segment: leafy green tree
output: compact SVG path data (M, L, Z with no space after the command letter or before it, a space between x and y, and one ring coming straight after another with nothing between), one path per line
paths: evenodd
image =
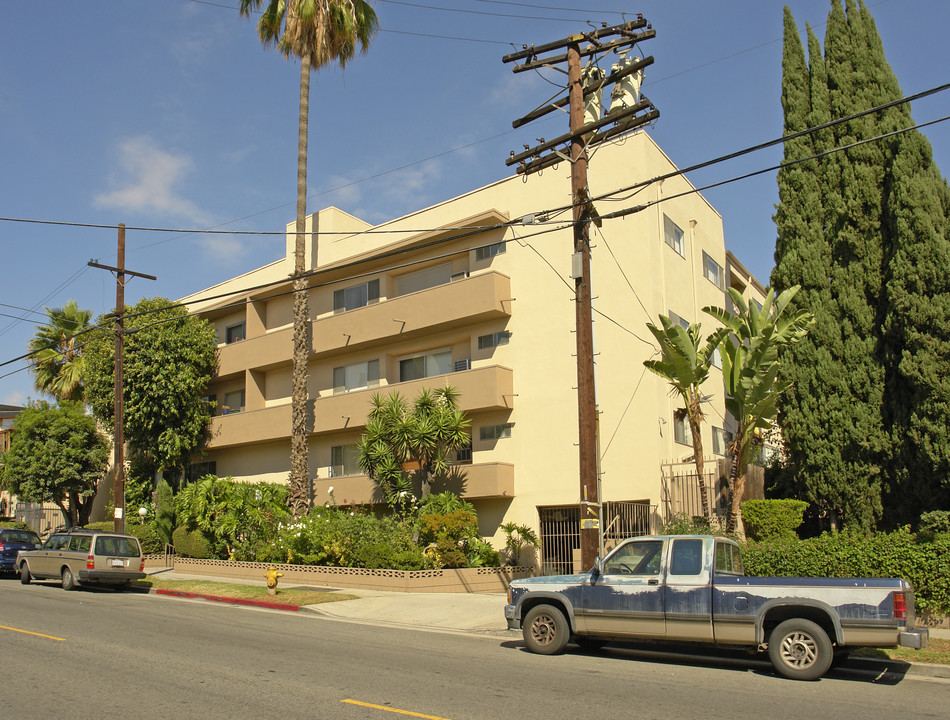
M76 300L70 300L61 308L45 308L49 321L44 325L38 326L36 332L29 342L30 364L36 389L52 396L58 400L79 401L83 396L84 364L83 345L87 338L83 337L91 327L92 311L79 309Z
M698 478L703 516L709 520L711 513L704 473L704 457L702 437L702 424L704 417L702 403L705 398L701 388L708 378L715 351L728 333L728 329L718 329L702 344L700 324L693 324L686 328L660 314L662 329L649 322L647 326L660 346L661 358L644 361L644 365L655 374L668 381L672 395L677 396L683 401L685 414L691 433L695 464Z
M295 516L304 515L312 504L312 484L309 477L308 453L309 417L308 403L307 366L311 346L305 232L307 181L310 72L338 61L342 67L360 50L365 53L378 28L378 19L371 6L362 0L240 0L240 14L246 17L254 10L266 6L257 26L260 40L266 46L275 46L286 57L294 56L301 59L298 139L297 204L294 264L293 362L290 493L287 499ZM317 244L313 243L312 267L317 267Z
M156 489L155 528L157 534L164 543L172 544L172 536L176 526L176 521L174 495L172 489L168 482L163 478L158 484Z
M124 436L129 446L133 468L150 478L157 469L172 477L180 477L193 455L202 451L209 439L210 407L204 399L209 382L217 367L215 330L208 322L189 315L185 308L164 298L142 299L130 309L125 321L123 404ZM97 419L108 427L114 424L114 344L111 334L102 333L86 346L86 397Z
M65 401L58 406L40 401L25 408L18 417L10 448L3 456L3 486L25 502L54 503L59 507L67 526L81 526L87 524L98 484L106 472L110 443L97 429L94 418L85 414L82 404Z
M726 532L735 532L741 523L741 503L743 498L746 469L761 444L759 434L770 429L777 413L777 399L789 387L789 382L778 379L780 365L779 354L782 347L800 341L806 334L814 318L804 310L786 312L792 299L798 291L797 287L789 288L775 298L770 286L761 309L747 303L736 289L729 288L730 299L737 312L733 313L716 307L704 307L704 311L720 321L730 333L720 344L727 411L731 413L737 424L734 440L729 444L733 462L729 480L730 510Z
M422 389L412 404L395 391L387 399L377 392L372 399L373 408L370 412L365 431L358 444L359 465L375 482L387 504L396 511L405 512L409 509L407 503L413 492L413 479L420 485L422 499L429 495L434 480L449 472L449 464L454 453L469 446L471 441L469 433L470 422L458 407L458 393L453 387Z

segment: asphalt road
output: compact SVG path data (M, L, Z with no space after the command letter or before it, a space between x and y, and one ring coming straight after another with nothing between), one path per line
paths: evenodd
M329 720L381 720L416 717L450 720L593 718L863 718L946 718L950 704L950 680L889 675L876 679L864 673L837 671L817 683L797 683L776 677L765 664L734 653L701 660L649 655L631 649L608 649L592 655L575 650L554 658L528 654L517 639L407 630L335 621L306 612L292 613L105 590L66 592L54 584L22 586L14 579L0 579L0 718L6 720L48 718L317 718Z

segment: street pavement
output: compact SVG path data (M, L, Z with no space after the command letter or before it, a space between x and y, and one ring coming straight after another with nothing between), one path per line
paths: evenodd
M339 588L331 588L333 592L356 595L357 599L306 606L300 609L337 620L382 626L402 627L419 630L449 632L506 638L510 640L519 640L522 633L507 629L504 617L504 607L507 601L506 595L498 593L411 593ZM206 575L185 574L159 568L146 570L152 575L171 580L203 580L238 584L265 585L265 580L236 580ZM906 670L906 674L923 675L950 679L950 666L914 663ZM860 658L853 658L850 663L864 666L867 671L876 672L877 666L884 667L885 661ZM930 638L950 639L950 629L931 629ZM291 588L310 587L297 583L283 585ZM252 603L266 607L272 604L266 602ZM275 598L275 605L281 602L279 593Z

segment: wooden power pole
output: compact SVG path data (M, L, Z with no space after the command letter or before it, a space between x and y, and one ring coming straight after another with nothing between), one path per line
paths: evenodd
M516 72L567 62L568 96L539 108L513 123L515 128L567 104L569 108L569 133L518 154L512 153L506 164L519 164L518 173L525 174L535 172L565 159L565 154L555 148L566 142L569 146L573 216L573 245L572 272L575 282L575 293L580 513L580 547L582 568L591 568L601 548L596 389L594 378L594 357L591 294L589 228L593 208L588 187L588 167L587 148L655 120L660 114L646 98L602 118L585 121L585 98L652 63L652 57L632 63L612 73L601 82L585 87L581 57L600 55L654 37L655 33L640 15L637 20L587 33L572 35L565 39L536 47L531 46L503 58L504 62L525 60L524 64L514 66ZM567 53L540 59L539 55L565 47ZM605 43L600 39L620 34L620 39Z
M125 493L123 413L123 390L124 316L125 312L124 289L127 275L156 280L154 276L127 270L125 266L125 225L120 223L118 227L117 256L117 264L114 268L91 261L87 265L114 272L116 277L115 338L114 407L114 503L115 507L114 520L115 533L125 533Z

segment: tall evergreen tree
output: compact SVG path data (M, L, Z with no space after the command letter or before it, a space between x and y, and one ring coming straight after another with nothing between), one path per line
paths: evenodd
M816 200L808 180L789 167L779 173L780 202L775 217L778 233L773 281L779 289L798 282L804 287L799 300L816 314L816 324L808 338L790 350L794 366L786 377L796 384L781 401L780 419L788 448L783 489L814 504L819 512L840 516L849 527L871 528L883 517L886 524L914 519L920 511L946 505L950 462L950 390L941 383L949 374L942 358L950 358L950 297L947 212L950 202L946 184L933 165L925 139L913 132L864 144L819 159L812 178L819 186ZM832 0L822 61L820 44L808 28L810 106L805 126L813 126L901 98L902 92L886 60L875 22L861 0ZM912 124L908 106L902 105L811 134L814 152L872 139ZM787 133L800 128L803 99L795 83L802 81L801 54L790 13L785 9L786 45L783 66L783 100ZM785 160L798 158L801 147L789 142ZM881 501L883 487L892 493L885 512Z
M923 510L950 509L950 221L950 190L934 164L929 143L920 133L913 131L901 136L891 163L885 188L886 223L890 242L886 255L882 356L887 370L885 418L889 425L892 447L889 507L893 508L892 525L916 521Z

